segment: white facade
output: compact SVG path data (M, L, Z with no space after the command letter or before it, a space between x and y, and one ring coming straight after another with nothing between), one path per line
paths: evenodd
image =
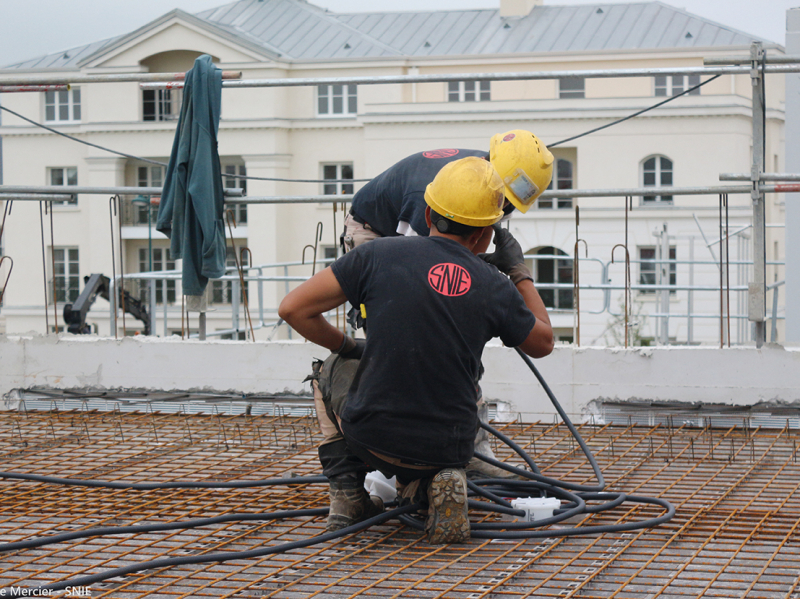
M559 98L559 81L491 82L490 100L448 102L448 83L359 86L355 114L321 115L315 87L223 89L219 149L223 165L245 169L248 176L299 179L322 179L325 165L351 165L354 178L371 178L410 153L441 147L487 149L492 134L518 128L531 130L547 144L578 134L661 101L653 78L585 79L585 98ZM283 60L176 11L120 40L67 73L76 74L185 71L199 53L211 54L222 69L242 71L242 79L266 78L496 72L701 66L705 57L748 54L749 46L413 57ZM669 169L674 186L718 186L720 173L749 173L752 141L750 77L725 75L701 88L701 95L688 95L627 122L552 149L557 158L571 163L573 188L629 188L642 186L647 159L656 158L655 177L661 179ZM69 249L77 249L80 280L91 273L113 273L108 197L81 195L76 206L53 207L54 243L49 240L49 220L45 219L44 277L38 203L15 202L4 233L3 249L15 262L0 314L7 333L45 332L45 308L53 326L52 292L44 302L45 277L52 286L54 254L69 263ZM54 169L76 168L80 186L137 186L144 164L61 138L4 113L2 119L4 185L48 185ZM145 121L143 94L136 83L80 85L80 120L46 123L83 140L138 156L167 162L176 121ZM675 196L670 204L633 199L628 235L631 261L661 242L652 233L666 229L677 258L676 286L688 286L690 247L696 261L713 261L700 230L712 241L719 239L718 196ZM248 246L254 265L301 261L304 246L314 243L318 221L323 223L321 246L336 247L344 215L329 206L248 206L246 223L234 231L236 247ZM710 317L688 320L688 292L679 290L669 296L669 339L678 343L719 344L719 270L715 264L699 264L693 268L694 283L711 289L693 292L693 313ZM580 238L586 241L590 260L581 264L581 284L599 284L614 246L625 241L624 198L580 199ZM575 246L575 208L535 208L512 219L511 228L528 254L552 247L571 257ZM623 292L584 291L581 295L581 344L615 344L610 311L619 312ZM767 76L767 172L783 172L783 76ZM122 228L125 273L144 271L149 234L130 211ZM322 194L322 184L248 180L248 196ZM3 94L2 104L38 122L48 121L45 93ZM180 283L173 290L162 289L167 301L168 323L162 321L163 305L157 306L155 334L181 332ZM562 295L561 307L550 315L561 340L573 339L575 318L570 299ZM731 230L749 225L752 217L749 195L728 198ZM274 322L285 283L267 283L262 290L267 322ZM113 334L107 302L98 299L88 319L101 335ZM230 304L224 301L208 314L208 332L231 327ZM768 228L767 255L769 261L784 260L783 228ZM659 294L633 292L634 312L660 313ZM782 195L768 195L766 223L779 226L785 221ZM752 257L750 236L746 230L730 244L730 261ZM638 336L658 340L662 318L636 318L643 324ZM612 284L624 284L623 252L619 248L609 271ZM731 330L732 343L750 341L749 323L733 319ZM731 266L731 285L745 285L751 268ZM731 293L731 312L746 315L745 294ZM153 247L161 252L163 269L167 239L152 230ZM0 76L43 75L43 69L9 69ZM251 315L257 324L258 288L250 283ZM769 266L768 283L783 279L782 268ZM288 274L309 275L310 266L288 268ZM141 330L141 324L127 316L127 332ZM635 262L630 273L635 284L643 274ZM265 339L271 331L264 326L255 337ZM196 313L188 328L197 329Z

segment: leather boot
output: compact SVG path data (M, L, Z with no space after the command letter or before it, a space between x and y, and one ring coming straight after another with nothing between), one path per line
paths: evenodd
M426 526L430 544L460 543L468 541L470 537L470 525L468 511L466 476L464 469L447 468L437 473L431 481L428 487L428 495L429 505Z
M517 475L473 457L467 465L466 470L467 475L471 480L478 479L494 478L517 479L523 479L523 477ZM490 445L490 434L480 426L476 434L474 451L488 457L497 459ZM488 405L480 399L478 405L478 417L481 422L488 423Z
M330 511L327 520L326 530L330 532L339 530L380 514L384 511L383 501L378 496L369 496L363 485L363 477L355 474L345 474L329 478Z

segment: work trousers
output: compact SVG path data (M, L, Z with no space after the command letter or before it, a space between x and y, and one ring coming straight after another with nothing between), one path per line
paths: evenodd
M353 381L359 360L346 360L334 354L321 365L315 364L319 376L312 378L315 406L320 427L325 438L318 451L324 475L329 478L350 473L360 474L374 470L378 470L388 478L394 475L403 486L416 480L432 478L442 467L425 464L407 463L389 456L378 455L344 435L341 429L338 416L342 413L346 405L349 388Z

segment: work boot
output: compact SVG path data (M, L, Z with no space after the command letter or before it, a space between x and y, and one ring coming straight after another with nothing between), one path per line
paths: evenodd
M523 477L473 457L467 465L466 470L467 477L472 480L478 479L495 478L500 478L521 480ZM490 445L490 433L480 426L475 436L474 451L490 458L497 459ZM481 392L479 387L480 397L477 404L478 412L478 417L480 421L488 424L488 406L483 400Z
M428 497L429 505L426 526L429 542L433 544L460 543L470 539L470 524L468 514L467 489L465 470L449 468L442 470L435 475L428 487Z
M329 485L330 508L326 528L328 532L336 531L378 515L384 511L383 501L379 497L368 495L363 485L363 478L355 474L346 474L329 478Z
M513 473L506 470L483 461L476 457L471 458L466 467L466 475L471 480L493 478L498 478L520 480L524 480L524 477ZM491 448L487 438L475 444L475 452L491 458L497 459ZM522 466L511 464L517 467Z

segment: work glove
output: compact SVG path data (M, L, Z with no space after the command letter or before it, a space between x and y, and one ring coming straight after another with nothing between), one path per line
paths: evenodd
M494 253L483 253L478 256L508 276L515 285L526 279L534 281L530 271L524 262L524 256L520 244L507 229L503 229L499 224L493 224L495 249Z
M341 357L345 359L361 359L366 343L366 339L354 339L346 335L341 347L332 353L336 353Z

